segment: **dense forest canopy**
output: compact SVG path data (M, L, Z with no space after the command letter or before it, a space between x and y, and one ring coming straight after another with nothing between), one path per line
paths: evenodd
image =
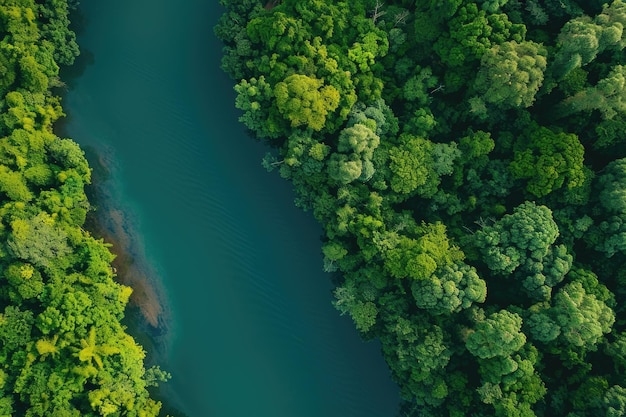
M150 398L146 388L166 379L168 375L157 367L144 369L145 353L120 323L132 289L116 282L111 264L113 257L106 244L83 229L86 216L91 208L83 189L90 182L91 171L82 151L74 141L57 137L53 131L53 123L64 115L58 98L52 91L64 85L59 78L59 65L71 65L79 52L74 33L69 28L69 13L77 1L55 0L3 0L0 5L0 416L52 417L121 416L149 417L158 415L162 404Z
M297 205L312 212L323 227L324 270L335 272L335 307L351 317L364 339L377 338L404 400L403 416L626 416L626 185L626 3L622 0L436 0L357 0L353 1L285 0L262 3L257 0L221 0L226 9L214 31L225 43L222 66L234 80L241 120L252 132L275 148L262 163L293 183Z

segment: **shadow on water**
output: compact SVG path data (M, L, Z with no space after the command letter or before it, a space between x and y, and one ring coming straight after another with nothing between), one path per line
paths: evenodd
M74 63L70 66L61 66L59 75L68 90L74 88L74 81L84 74L85 70L90 66L95 64L95 57L93 53L79 45L80 51L80 55L76 57ZM70 11L69 18L71 22L70 29L78 36L83 32L87 23L86 18L79 8Z

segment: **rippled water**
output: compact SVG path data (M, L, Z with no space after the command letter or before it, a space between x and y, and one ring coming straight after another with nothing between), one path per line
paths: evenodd
M122 207L127 214L124 231L131 236L139 264L151 265L150 273L162 286L169 311L165 342L156 353L161 363L173 376L165 391L167 401L189 416L244 417L374 417L395 416L399 395L376 344L360 342L351 322L332 309L330 276L321 272L320 230L308 214L295 209L289 184L262 169L259 162L266 149L248 138L237 120L231 81L218 69L221 47L211 32L221 10L216 2L197 0L166 1L162 0L81 0L85 24L79 37L87 64L81 76L72 81L63 105L69 115L65 131L85 147L93 150L92 164L102 160L111 174L107 196L101 203L101 215L110 207Z

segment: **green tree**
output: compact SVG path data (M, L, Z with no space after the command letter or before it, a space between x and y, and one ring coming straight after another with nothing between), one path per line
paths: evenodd
M473 355L479 358L484 359L499 357L507 357L518 351L526 342L526 336L521 331L522 319L518 314L510 312L506 310L493 313L486 319L477 323L475 329L467 338L465 345L469 352Z
M607 77L600 80L595 87L590 87L577 93L574 96L566 98L557 108L557 117L564 117L576 113L594 110L598 110L604 120L610 120L619 115L622 117L626 114L626 101L624 98L626 95L626 66L617 65L611 69Z
M516 179L528 179L526 187L527 191L538 198L562 187L573 188L582 185L585 181L585 172L583 164L584 156L584 149L576 135L562 132L556 132L545 127L538 127L531 130L527 136L521 137L516 143L514 149L514 158L510 165L511 172Z
M283 81L276 84L273 91L276 99L276 104L278 109L283 116L290 121L292 127L304 126L317 131L322 130L325 124L327 115L335 110L339 103L339 93L335 87L328 85L324 85L324 81L317 78L299 74L292 74Z
M606 411L606 417L617 417L626 416L626 389L618 385L613 385L615 386L610 387L606 393L604 399L604 407Z
M481 303L485 301L487 290L486 282L480 278L473 267L465 264L456 264L446 265L436 270L430 278L414 280L411 285L411 290L417 306L426 310L435 315L457 312L470 307L474 303Z
M332 154L328 165L330 177L341 184L347 184L357 179L364 181L368 181L374 174L375 170L372 160L374 151L378 146L380 142L380 138L369 128L363 124L358 123L344 129L340 133L337 148L338 153Z
M26 220L20 219L14 220L11 224L12 233L7 240L7 244L12 254L17 257L40 267L46 267L59 258L67 255L70 251L67 241L67 235L59 227L55 225L54 220L43 211L36 216Z
M92 361L101 369L103 368L103 356L106 356L120 353L120 349L114 346L106 345L100 345L96 344L96 328L91 326L87 339L81 339L81 349L77 351L77 356L81 362L87 362L91 365Z
M528 259L541 260L549 253L550 246L554 243L559 234L558 227L553 219L551 210L544 206L538 206L532 202L525 202L513 210L513 214L508 214L490 226L486 226L476 232L473 236L473 240L481 252L484 261L491 270L498 273L508 274L514 271Z
M416 318L404 318L396 315L392 321L386 324L387 331L382 342L384 355L391 368L393 377L400 383L402 396L407 399L411 399L421 406L439 406L448 395L448 385L444 379L446 367L450 360L452 352L446 345L445 334L439 326L433 325L420 325L416 323Z
M70 24L69 16L70 8L67 1L61 0L48 0L44 5L40 5L39 12L44 19L48 20L46 24L42 25L42 36L54 45L54 60L61 65L73 65L75 58L80 55L75 33L69 28Z
M277 51L282 54L288 54L304 41L304 39L310 32L306 24L302 20L289 16L282 12L277 12L270 14L256 17L249 21L246 28L248 36L254 44L262 44L265 49Z
M399 145L387 149L389 169L384 170L391 173L389 182L392 190L400 195L410 196L417 193L425 197L430 197L436 193L442 175L448 175L452 173L455 161L461 154L455 144L436 144L426 139L405 134L400 136ZM383 160L378 165L386 164L388 160Z
M595 189L599 192L598 199L601 206L606 212L613 214L621 214L626 213L626 158L611 161L602 171L602 175L598 176Z
M520 42L510 41L495 46L486 51L481 60L481 66L474 85L484 102L492 104L498 108L505 109L519 107L529 107L533 103L535 96L542 84L547 62L546 57L547 53L545 48L538 44L531 41Z
M259 78L242 79L234 88L237 93L235 104L236 107L244 112L239 120L261 137L266 137L271 138L278 137L281 131L281 118L276 121L276 116L280 117L279 115L275 115L271 108L271 101L273 98L273 90L270 84L266 80L262 74Z
M24 176L19 172L13 171L5 166L0 166L0 190L11 200L27 202L33 199L33 195L26 183Z
M624 30L626 23L626 3L620 0L614 0L611 4L605 3L602 12L593 19L588 16L581 16L567 22L562 28L558 38L559 49L554 60L554 72L557 79L562 79L572 70L592 62L599 54L608 49L621 50L626 46L626 34Z
M553 306L550 312L554 320L561 328L559 338L564 344L585 348L589 350L595 350L595 345L604 334L610 332L615 319L614 312L603 302L599 300L593 295L587 293L580 282L573 282L567 284L558 291L553 298Z
M31 299L38 296L43 292L44 286L42 277L40 272L35 269L31 264L13 263L3 272L7 280L16 290L19 295L18 303L22 301L22 300Z
M396 238L388 240L389 247L382 252L385 269L395 278L429 279L437 269L463 259L463 254L458 247L451 242L447 235L445 226L441 223L424 224L418 232L419 236L415 238L399 234ZM475 284L473 277L469 277L469 281Z
M16 306L9 305L4 308L4 313L0 315L0 340L2 343L1 350L5 355L14 351L19 348L24 348L31 340L31 336L33 321L33 313L28 310L22 310Z

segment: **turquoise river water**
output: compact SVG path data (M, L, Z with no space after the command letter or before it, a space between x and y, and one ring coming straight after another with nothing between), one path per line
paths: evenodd
M190 417L394 417L400 398L376 343L361 342L350 320L333 309L330 276L322 272L319 235L321 231L310 215L294 207L290 184L259 166L266 148L248 137L237 120L232 83L219 69L221 46L211 30L222 10L217 1L201 0L82 0L79 39L82 51L80 74L71 80L63 101L68 117L62 129L86 149L93 166L103 165L108 172L107 192L99 202L100 216L125 220L109 233L122 233L142 273L150 277L161 295L160 337L150 354L173 376L162 392L166 402Z

